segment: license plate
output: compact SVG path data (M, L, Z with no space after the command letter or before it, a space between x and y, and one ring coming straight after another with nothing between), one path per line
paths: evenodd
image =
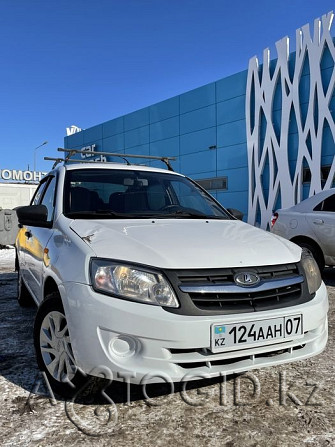
M224 324L213 324L211 328L211 351L215 353L236 347L242 348L256 345L267 344L271 341L283 340L288 339L298 338L303 335L303 323L302 314L283 317L242 323Z

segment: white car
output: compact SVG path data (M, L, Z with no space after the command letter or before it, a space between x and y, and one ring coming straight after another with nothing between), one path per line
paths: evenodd
M321 270L327 265L331 266L335 265L335 187L321 192L309 198L290 208L277 210L274 214L271 221L271 232L287 239L310 251L313 255Z
M32 298L38 307L34 330L34 340L38 365L45 373L55 391L66 396L85 379L85 374L139 384L166 381L184 381L241 372L256 368L308 358L321 352L326 347L328 299L327 292L314 259L295 244L237 220L197 184L183 175L156 168L132 165L99 163L61 165L52 170L40 183L31 205L17 210L21 227L16 242L19 288L18 301L26 306Z

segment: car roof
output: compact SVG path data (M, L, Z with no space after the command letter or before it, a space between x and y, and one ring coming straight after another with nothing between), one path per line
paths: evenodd
M63 169L67 171L82 169L95 169L118 170L143 171L150 172L155 172L159 173L168 174L185 177L184 175L176 172L165 169L153 167L132 164L128 165L123 163L102 163L104 162L80 163L80 161L77 163L70 163L62 165L57 167L50 172L52 172Z
M291 207L286 209L287 211L290 210L297 212L304 212L309 210L313 210L315 207L317 205L323 200L335 193L335 188L330 188L330 189L322 191L310 197Z

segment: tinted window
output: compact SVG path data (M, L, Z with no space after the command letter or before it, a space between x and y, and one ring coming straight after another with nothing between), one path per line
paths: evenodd
M85 218L92 214L96 217L106 218L108 212L111 217L130 217L134 218L153 217L161 218L166 217L188 217L192 214L200 217L221 218L225 219L230 218L222 207L214 201L212 197L187 178L168 173L126 170L94 169L82 169L78 170L69 170L66 175L65 185L64 208L65 215L75 214L79 218ZM87 215L80 216L83 212Z
M335 195L332 195L317 205L314 209L314 211L334 212L335 212Z
M226 177L215 177L217 178L204 179L198 180L197 178L196 182L205 189L209 191L212 190L227 190L228 188L228 178Z

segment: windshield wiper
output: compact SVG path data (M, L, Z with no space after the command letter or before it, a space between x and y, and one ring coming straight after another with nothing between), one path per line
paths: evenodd
M134 214L120 213L119 213L109 210L97 210L93 211L79 211L66 213L66 217L71 218L111 218L120 219L135 218L138 216Z
M157 214L156 214L151 217L158 218L188 218L205 219L215 217L213 216L208 216L199 212L191 212L180 210L172 212Z

